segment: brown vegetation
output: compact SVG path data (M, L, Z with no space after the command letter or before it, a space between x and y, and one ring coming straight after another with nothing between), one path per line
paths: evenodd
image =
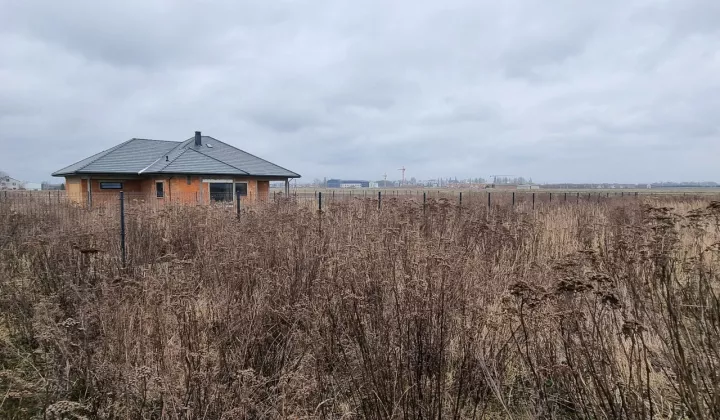
M128 218L128 268L121 268L117 215L113 211L72 209L27 213L0 202L0 418L144 418L193 419L318 418L428 419L435 418L593 418L597 419L720 418L720 277L720 203L697 199L669 199L546 205L534 212L497 208L489 212L482 204L431 201L425 209L415 202L387 199L379 212L375 202L330 203L322 212L283 202L244 210L240 221L230 212L200 207L172 207L154 211L130 207Z

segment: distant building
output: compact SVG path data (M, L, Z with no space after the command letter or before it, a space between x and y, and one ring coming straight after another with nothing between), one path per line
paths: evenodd
M536 190L540 189L540 186L539 185L529 184L523 184L521 185L517 185L517 189L520 190Z
M370 188L370 182L363 180L347 180L335 179L331 179L327 181L327 188Z
M18 190L25 189L25 183L19 180L10 177L6 175L2 175L4 176L0 176L0 190Z

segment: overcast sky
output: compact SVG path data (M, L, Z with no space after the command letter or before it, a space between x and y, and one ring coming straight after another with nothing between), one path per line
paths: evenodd
M325 177L377 179L400 177L399 168L406 165L408 178L473 177L506 174L529 177L540 182L639 182L669 180L720 180L720 1L716 0L466 0L362 0L252 1L236 0L192 1L177 0L65 1L0 0L0 169L29 182L51 179L49 173L133 137L184 141L198 130L302 174L305 181Z

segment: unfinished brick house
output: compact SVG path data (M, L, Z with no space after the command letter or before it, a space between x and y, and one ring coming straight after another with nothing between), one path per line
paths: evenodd
M195 132L195 136L182 142L134 138L55 172L52 176L65 177L68 197L74 201L91 205L95 202L103 201L121 191L131 198L168 202L175 201L191 203L234 202L239 196L241 200L254 201L268 199L270 181L285 181L285 194L289 193L289 180L300 175L208 136L202 136L201 132Z

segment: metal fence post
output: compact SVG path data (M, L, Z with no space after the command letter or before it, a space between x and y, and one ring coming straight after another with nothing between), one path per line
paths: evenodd
M381 208L381 199L382 195L381 191L378 191L378 210L382 209Z
M459 205L462 206L462 198L463 196L461 191L459 194Z
M237 193L236 196L236 206L237 218L240 219L241 209L241 197L240 193Z
M552 194L550 191L549 196L549 201L551 204L552 200Z
M426 209L426 194L427 193L423 192L423 213L425 213Z
M565 192L564 195L564 201L567 202L567 192Z
M535 207L535 197L536 195L533 191L532 196L532 208L534 211Z
M322 192L318 192L317 194L318 200L319 210L322 211Z
M120 220L121 252L121 256L122 266L125 267L126 265L126 239L125 218L124 197L124 193L122 190L119 195L120 203Z
M579 202L580 193L578 191L576 199L576 203L580 203Z
M487 204L489 210L491 206L491 194L492 193L488 192L487 199Z
M512 192L512 207L515 207L516 199L516 193L514 192Z

